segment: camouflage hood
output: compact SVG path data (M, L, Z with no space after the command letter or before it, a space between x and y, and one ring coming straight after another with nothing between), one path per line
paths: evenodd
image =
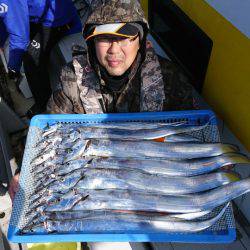
M144 30L144 38L148 32L148 24L143 11L140 4L139 0L99 0L99 4L96 7L93 12L88 18L85 26L83 32L85 34L87 34L90 27L94 27L92 26L97 25L112 23L116 23L135 22L141 24Z

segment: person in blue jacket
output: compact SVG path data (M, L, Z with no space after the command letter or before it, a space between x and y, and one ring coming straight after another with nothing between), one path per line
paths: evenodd
M2 48L8 36L9 38L9 57L8 66L10 78L16 78L20 73L20 69L23 61L26 76L32 93L35 100L35 105L29 110L28 115L30 116L44 111L46 106L47 101L51 94L48 70L48 65L50 52L54 45L63 37L70 34L81 32L82 27L81 22L73 3L72 0L0 0L0 49Z

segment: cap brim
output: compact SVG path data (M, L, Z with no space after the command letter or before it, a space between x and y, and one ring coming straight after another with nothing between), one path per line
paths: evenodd
M92 34L85 38L86 41L93 37L103 35L107 35L116 36L124 38L133 38L137 36L138 34L138 30L133 27L131 29L131 26L127 23L114 23L112 24L107 24L96 26Z

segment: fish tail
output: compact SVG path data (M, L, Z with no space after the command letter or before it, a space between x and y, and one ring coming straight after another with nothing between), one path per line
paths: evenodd
M227 172L225 174L226 178L227 177L230 183L231 182L235 182L240 180L239 174L235 172L231 171Z
M229 153L224 155L224 158L229 162L231 162L231 164L250 164L250 158L249 160L248 156L245 155L241 153L236 152L238 153Z
M237 145L229 144L222 144L222 152L224 153L228 153L239 152L239 147Z

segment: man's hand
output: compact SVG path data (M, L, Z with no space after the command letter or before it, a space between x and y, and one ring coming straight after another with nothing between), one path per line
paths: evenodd
M13 203L15 195L19 188L19 179L20 175L19 173L14 176L13 177L10 183L9 188L9 194L12 201Z

